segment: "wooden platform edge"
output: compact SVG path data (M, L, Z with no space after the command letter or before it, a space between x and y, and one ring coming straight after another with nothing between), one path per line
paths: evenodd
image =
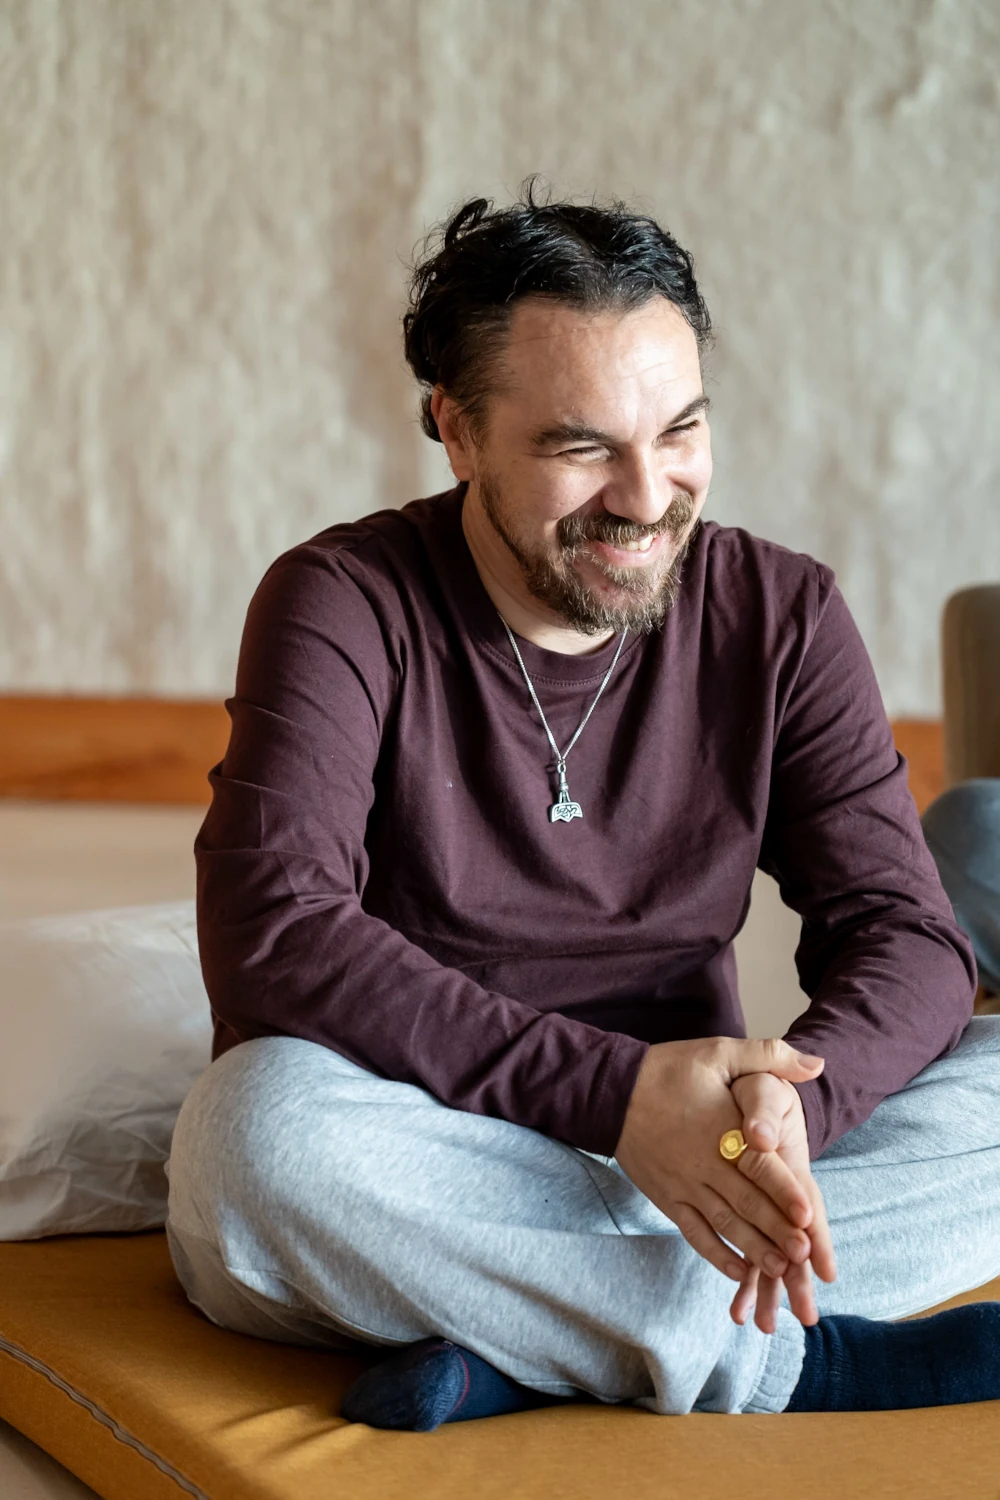
M216 701L155 699L0 695L0 797L39 800L69 800L206 805L209 799L207 772L224 756L230 722L222 704ZM921 812L944 788L943 732L940 720L900 720L892 724L897 746L909 763L911 789Z

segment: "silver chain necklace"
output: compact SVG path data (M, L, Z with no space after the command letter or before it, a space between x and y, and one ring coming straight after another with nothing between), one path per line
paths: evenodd
M583 818L582 806L570 798L566 774L566 760L589 720L610 679L621 654L628 631L623 632L613 659L593 700L564 751L560 751L552 734L530 677L525 666L514 635L502 614L500 617L506 631L533 703L538 712L548 740L556 758L556 772L558 780L557 800L549 809L550 823L567 822L574 818Z

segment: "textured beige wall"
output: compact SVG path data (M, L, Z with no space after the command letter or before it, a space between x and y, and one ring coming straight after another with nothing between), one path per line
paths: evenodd
M891 712L936 713L938 608L949 589L1000 575L1000 392L997 377L1000 9L986 0L333 0L0 0L0 689L220 693L229 689L243 613L254 583L276 552L325 525L441 487L440 451L421 437L397 341L406 259L422 231L453 202L477 190L506 195L528 171L542 169L561 190L635 195L693 249L720 336L709 368L718 461L711 511L833 564L872 651Z

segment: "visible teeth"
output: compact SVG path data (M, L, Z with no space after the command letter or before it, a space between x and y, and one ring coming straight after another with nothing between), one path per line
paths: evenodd
M652 537L648 537L638 541L619 544L623 550L628 550L642 552L647 551L651 545L652 541Z

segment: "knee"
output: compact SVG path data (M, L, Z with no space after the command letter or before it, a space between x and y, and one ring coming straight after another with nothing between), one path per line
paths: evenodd
M168 1167L170 1186L168 1213L171 1223L214 1241L219 1237L220 1220L233 1213L239 1201L273 1205L282 1180L286 1180L289 1153L302 1154L303 1141L311 1132L309 1115L317 1109L316 1071L323 1071L328 1049L293 1037L261 1038L242 1043L214 1062L197 1080L179 1112L173 1136Z
M958 784L936 799L923 814L922 825L927 843L939 867L945 888L954 901L952 886L967 880L989 887L1000 888L1000 779L984 778Z
M979 1068L981 1075L975 1082L974 1092L980 1104L986 1093L995 1093L1000 1083L1000 1014L984 1014L972 1016L954 1051L969 1059L972 1072Z

